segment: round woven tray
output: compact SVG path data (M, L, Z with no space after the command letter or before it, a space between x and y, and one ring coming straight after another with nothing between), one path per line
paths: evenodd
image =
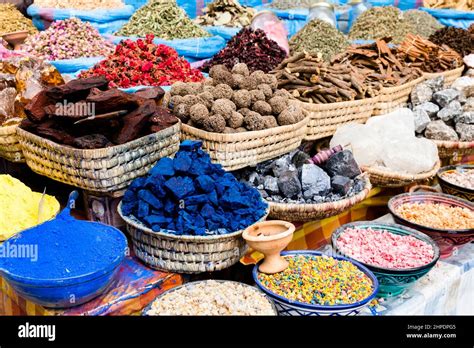
M378 103L374 109L373 115L381 115L389 113L393 111L398 108L406 106L410 96L410 94L414 87L425 80L424 76L423 76L402 85L388 88L382 88Z
M121 145L98 149L79 149L59 144L31 133L18 127L17 132L27 164L34 172L52 179L93 192L112 192L126 188L132 180L147 173L160 158L172 155L178 151L180 136L180 122L157 133L151 134Z
M292 204L276 203L268 201L270 208L269 218L283 220L298 222L304 222L322 219L337 215L349 209L358 203L366 199L372 187L370 182L368 176L363 174L363 178L365 181L364 189L360 192L353 196L334 202L315 204Z
M17 163L24 163L25 161L17 134L18 125L8 126L0 127L0 157L7 159L9 161Z
M305 140L316 140L334 135L338 127L348 123L365 123L372 115L374 109L380 97L378 97L359 100L325 104L315 104L303 102L297 102L300 106L309 112L309 121L305 138Z
M404 187L413 184L422 184L426 183L430 180L436 176L437 172L440 168L441 164L439 160L429 172L427 172L414 175L410 174L404 174L396 172L392 172L388 170L384 170L380 168L366 167L360 167L364 172L369 174L372 185L376 187Z
M460 67L455 69L439 73L423 73L425 80L433 79L438 77L440 76L444 76L445 80L445 86L450 86L457 78L461 77L465 67L464 66L464 65Z
M137 257L150 267L156 269L169 272L186 273L197 273L217 271L227 268L238 262L243 255L246 249L246 244L242 237L242 230L223 235L195 236L184 235L180 236L164 232L165 231L155 232L133 217L124 216L122 212L120 203L118 207L118 213L126 223L128 231L132 239L133 250ZM264 221L268 214L268 209L266 213L259 221Z
M221 164L224 169L228 171L235 170L260 163L270 159L275 158L290 152L299 147L306 134L306 128L309 121L308 117L295 124L277 127L264 130L229 134L213 133L198 129L185 124L182 125L182 140L189 139L202 141L203 147L209 154L213 162Z
M468 142L453 141L449 141L431 140L436 144L438 148L438 153L440 158L445 162L452 163L456 163L460 161L464 156L469 155L474 155L474 141Z

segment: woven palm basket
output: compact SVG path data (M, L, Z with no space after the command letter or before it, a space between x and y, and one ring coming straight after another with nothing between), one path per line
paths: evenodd
M443 162L452 163L456 163L460 161L462 157L474 154L474 141L469 142L453 141L449 141L431 140L436 144L438 148L438 153L440 158Z
M439 73L423 73L425 80L433 79L438 77L440 76L444 76L445 80L445 86L450 86L457 78L461 77L464 70L464 65L459 68L454 69Z
M19 141L18 137L16 133L17 125L8 126L0 127L0 157L7 159L9 161L17 163L24 163L25 161Z
M337 215L351 208L355 205L366 199L372 187L368 175L362 174L365 182L364 189L353 196L334 202L315 204L294 204L276 203L268 201L270 208L269 218L297 222L303 222L319 220Z
M244 254L246 249L246 244L242 237L242 230L227 234L221 235L200 236L178 235L167 233L165 231L155 232L133 217L128 216L124 216L121 209L122 203L118 205L118 213L126 223L128 232L131 236L134 254L151 268L169 272L186 273L192 274L197 273L217 271L227 268L237 263ZM258 221L264 221L268 214L268 208L266 214Z
M276 157L286 154L299 147L306 134L306 128L309 121L309 117L305 117L302 121L292 125L281 126L258 131L250 131L239 133L224 134L209 132L183 124L181 132L182 139L198 140L202 141L202 148L210 155L212 162L221 164L224 169L230 171L257 164Z
M307 132L305 140L316 140L334 135L338 127L348 123L365 123L372 115L374 109L380 97L378 97L359 100L325 104L317 104L302 102L298 102L300 106L309 112L310 119L307 128Z
M361 167L362 170L370 176L370 180L373 186L378 187L404 187L413 184L424 184L428 182L435 177L441 165L439 160L435 165L430 171L414 175L412 174L404 174L383 169L379 168L367 167Z
M414 87L425 80L424 75L416 79L399 86L391 87L387 88L383 88L379 97L379 100L375 108L374 107L373 115L381 115L389 113L393 111L398 108L406 106L410 96L410 94Z
M96 192L112 192L126 188L132 180L147 173L160 158L172 155L178 151L180 138L180 123L176 124L157 133L151 134L121 145L98 149L79 149L59 144L31 133L18 127L17 132L27 164L34 172L58 181L86 190Z

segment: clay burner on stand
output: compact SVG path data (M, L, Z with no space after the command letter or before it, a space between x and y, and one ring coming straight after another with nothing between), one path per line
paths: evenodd
M24 42L28 35L28 31L16 31L18 32L13 32L4 34L2 35L3 39L13 46L14 50L19 50L22 43Z
M259 222L247 228L243 233L243 237L251 248L264 254L265 258L258 268L260 272L271 274L280 272L284 270L288 267L288 262L284 258L280 256L280 252L289 244L292 239L295 230L295 226L288 222L275 220L273 221L269 221Z

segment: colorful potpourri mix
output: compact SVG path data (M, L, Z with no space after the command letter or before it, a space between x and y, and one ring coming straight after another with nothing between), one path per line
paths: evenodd
M373 284L370 278L349 261L342 261L326 256L304 255L286 256L290 266L282 272L274 274L267 274L259 273L258 278L263 286L274 293L291 301L296 301L313 305L322 305L326 306L352 304L363 300L370 296L373 291Z
M190 63L183 58L178 56L178 53L172 48L161 44L157 45L153 43L154 35L147 35L145 39L139 39L135 41L129 39L121 41L116 47L115 52L89 70L80 74L80 77L88 77L101 75L106 77L109 82L109 87L113 88L118 87L127 88L135 86L167 86L179 81L186 82L198 82L203 80L203 75L199 70L191 68Z
M360 262L374 266L390 269L404 269L424 266L432 261L434 256L434 251L431 245L415 237L407 235L400 235L384 230L377 230L370 228L346 228L337 240L337 247L346 255Z
M403 218L413 223L432 228L449 230L474 229L474 212L466 208L450 206L445 204L431 203L405 203L396 208L396 213L400 215Z
M442 179L443 179L450 183L461 187L466 188L473 190L474 188L474 169L470 169L468 170L464 170L460 171L456 170L447 171L441 174Z

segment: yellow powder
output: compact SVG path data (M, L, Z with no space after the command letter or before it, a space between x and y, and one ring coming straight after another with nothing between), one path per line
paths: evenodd
M58 201L53 196L45 195L41 211L41 215L38 220L39 208L39 204L43 193L34 192L20 181L8 175L0 175L0 241L6 240L15 234L21 231L53 218L59 212L60 206Z

